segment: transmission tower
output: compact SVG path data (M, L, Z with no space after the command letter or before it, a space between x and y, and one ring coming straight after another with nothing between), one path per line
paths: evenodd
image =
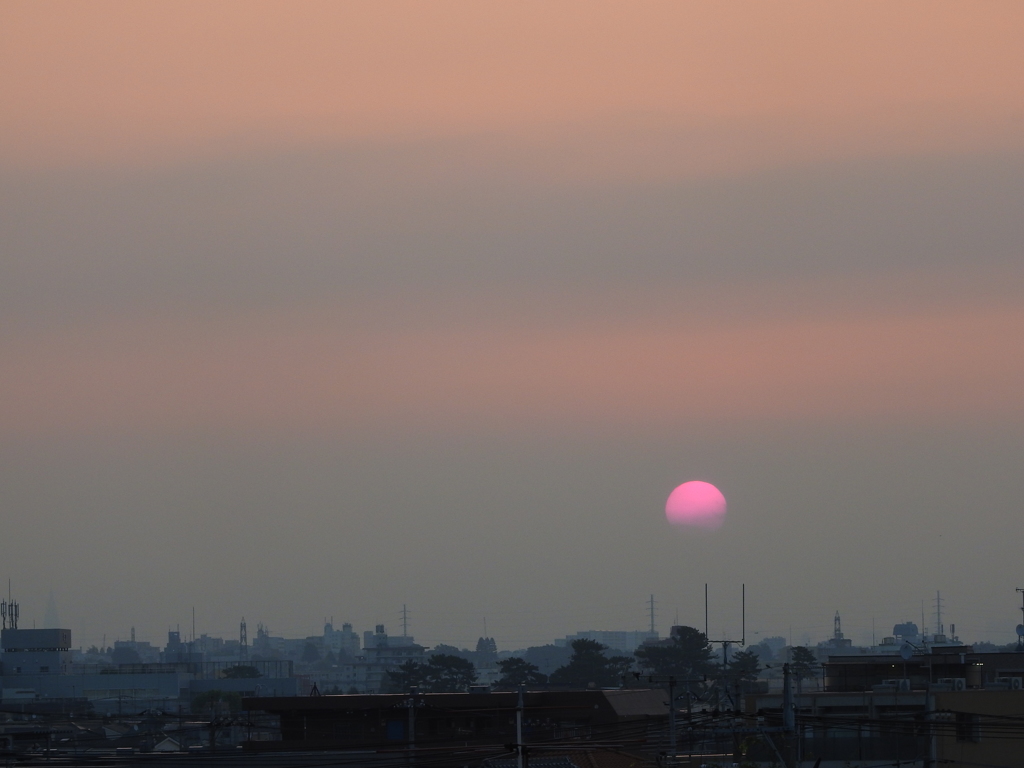
M937 591L935 600L936 610L936 633L942 635L944 634L944 626L942 622L942 608L943 600L940 591Z

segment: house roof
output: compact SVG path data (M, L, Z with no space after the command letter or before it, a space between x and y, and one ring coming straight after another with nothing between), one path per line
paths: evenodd
M655 689L626 689L604 690L590 690L548 691L527 691L524 702L526 709L603 710L619 719L663 716L667 714L666 693ZM243 708L250 710L260 710L272 713L303 711L345 711L399 708L405 708L409 694L343 694L332 695L289 697L256 697L243 699ZM493 692L489 693L428 693L419 695L419 701L423 707L453 710L515 710L519 695L515 692Z

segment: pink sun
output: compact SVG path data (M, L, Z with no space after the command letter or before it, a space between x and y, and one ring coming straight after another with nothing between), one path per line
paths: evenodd
M680 485L672 491L667 500L665 511L667 520L674 525L695 527L710 530L719 529L724 522L726 511L726 501L724 495L712 484L701 481L690 481Z

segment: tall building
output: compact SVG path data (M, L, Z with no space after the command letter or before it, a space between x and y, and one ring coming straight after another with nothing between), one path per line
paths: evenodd
M71 631L67 629L3 629L0 633L0 644L4 654L0 657L4 677L24 675L68 674L71 670Z
M337 656L341 654L354 658L359 655L360 645L359 634L353 631L351 623L344 623L341 630L335 630L331 622L326 622L324 629L323 640L324 652L332 652Z

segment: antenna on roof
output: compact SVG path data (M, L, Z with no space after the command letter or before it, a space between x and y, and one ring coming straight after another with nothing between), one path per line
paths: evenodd
M1018 650L1024 649L1024 632L1018 631ZM1024 589L1018 587L1015 591L1022 594L1022 617L1024 617ZM1018 625L1019 627L1023 625Z

